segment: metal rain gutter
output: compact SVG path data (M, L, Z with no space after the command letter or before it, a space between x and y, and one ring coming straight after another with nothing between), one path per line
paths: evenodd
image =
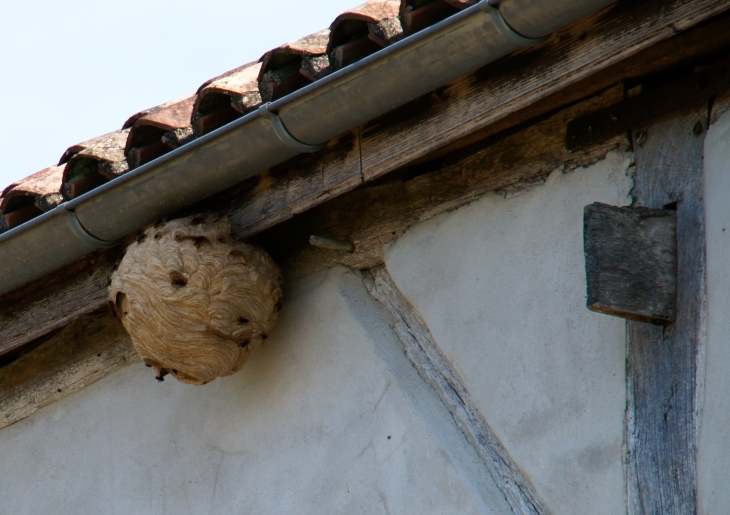
M301 153L318 151L332 138L442 86L522 47L542 43L551 32L611 4L616 0L504 0L496 7L483 0L477 4L398 42L239 119L0 235L0 295L5 293L77 259L98 248L114 246L125 236L172 213L202 200Z

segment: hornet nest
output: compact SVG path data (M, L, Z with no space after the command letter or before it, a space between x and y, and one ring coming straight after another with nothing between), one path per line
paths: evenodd
M205 384L220 376L228 376L241 369L275 324L281 305L283 280L279 267L263 250L256 246L231 239L229 221L213 216L198 215L172 221L147 229L137 242L130 245L117 270L112 276L109 300L110 307L129 333L135 348L146 364L155 370L159 381L168 373L185 384Z

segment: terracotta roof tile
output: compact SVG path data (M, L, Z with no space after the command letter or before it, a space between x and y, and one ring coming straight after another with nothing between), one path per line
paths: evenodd
M63 200L61 193L61 186L64 166L53 166L42 170L18 182L12 184L5 189L0 196L0 232L14 227L37 216L43 212L50 210L60 204Z
M281 46L266 53L261 59L261 66L258 78L259 89L262 101L269 102L282 97L324 76L329 73L329 60L326 54L330 34L330 30L324 30Z
M65 163L62 191L64 198L69 199L74 198L128 171L129 167L124 151L130 130L122 129L84 142L74 146L67 150L62 159L61 164Z
M190 94L138 114L129 119L123 128L130 128L124 150L130 169L135 168L180 146L193 139L193 133L191 125L191 119L196 98L195 94Z
M246 64L206 81L195 93L137 113L125 122L122 129L75 145L67 149L57 166L46 169L6 188L0 200L0 229L9 222L4 218L12 212L11 221L34 216L60 202L62 198L71 199L96 187L195 138L214 130L257 108L262 102L274 100L359 60L466 7L475 4L477 0L371 0L338 16L328 29L280 46L266 53L259 61ZM24 215L12 206L20 206L27 211ZM49 187L46 193L42 193L41 183Z
M404 8L401 14L401 17L405 34L410 35L420 31L454 14L459 10L453 5L456 3L464 3L454 1L448 3L442 0L436 0L428 2L423 0L408 0L403 3Z
M261 66L260 62L251 62L207 81L198 90L192 113L192 128L196 137L203 135L227 123L256 108L261 102L261 96L258 89L258 77Z
M330 28L331 33L327 51L332 69L337 70L355 62L394 42L402 37L402 31L400 27L399 12L401 4L401 0L369 0L369 1L343 13L335 19Z
M384 47L393 43L405 37L402 22L400 17L396 17L397 18L384 19L377 23L369 23L368 26L369 33L368 37L381 46Z
M444 0L448 3L459 10L465 9L478 3L478 0Z
M400 14L401 0L370 0L352 9L345 11L335 19L331 27L334 32L338 24L345 20L358 20L368 22L379 22L385 19L397 18Z

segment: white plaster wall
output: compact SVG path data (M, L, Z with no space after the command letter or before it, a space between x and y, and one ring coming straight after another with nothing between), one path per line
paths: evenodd
M443 214L413 228L386 251L386 265L396 283L424 317L440 347L457 370L472 397L509 452L536 487L539 494L556 515L614 514L625 513L622 453L626 399L625 382L625 321L588 311L585 304L586 289L582 230L584 206L597 201L615 205L629 205L632 182L630 175L632 155L615 152L593 166L565 174L555 171L545 184L509 200L494 194L450 213Z
M85 389L0 432L0 514L230 514L235 513L258 514L434 514L511 513L502 495L436 395L418 376L388 325L390 315L368 295L359 276L341 267L289 286L284 310L272 336L240 373L202 387L190 387L169 379L159 384L142 364L128 365Z
M704 515L724 514L730 512L730 110L710 127L705 139L705 190L704 195L706 215L707 259L707 323L704 396L698 445L698 482L700 513Z

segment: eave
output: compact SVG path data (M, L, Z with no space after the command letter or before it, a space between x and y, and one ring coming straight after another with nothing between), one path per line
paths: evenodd
M701 30L679 34L730 8L727 2L698 1L665 3L654 1L635 6L621 4L556 33L544 46L528 50L488 67L331 141L326 148L310 155L293 158L189 210L212 209L230 217L236 238L254 238L284 261L290 261L289 273L294 276L337 262L363 269L382 264L382 246L410 225L446 209L457 207L487 192L518 187L540 180L555 166L567 162L580 167L601 158L609 149L628 144L619 138L577 154L568 154L559 133L551 140L547 154L535 154L521 163L505 159L498 146L532 132L534 138L566 125L568 120L618 101L623 95L621 80L655 72L729 47L727 22L717 21L725 30L715 28L709 40ZM112 249L97 252L0 299L0 352L10 356L35 340L78 320L83 330L83 316L105 308L108 278L120 250ZM352 240L355 252L329 252L309 248L305 242L310 233ZM389 212L371 213L367 220L347 208L375 203L386 198L392 205ZM282 223L306 210L307 214L286 224ZM444 192L439 198L429 198L438 190ZM49 399L58 392L49 390Z

